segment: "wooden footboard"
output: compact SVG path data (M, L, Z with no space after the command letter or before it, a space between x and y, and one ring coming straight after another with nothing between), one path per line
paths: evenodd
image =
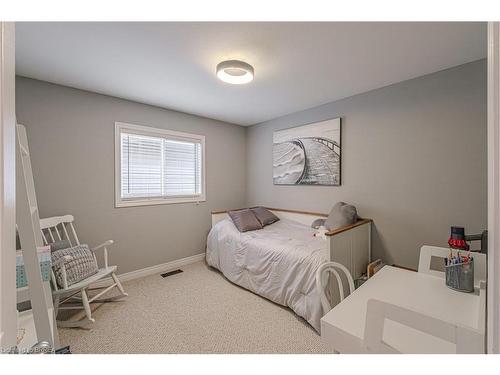
M368 264L371 260L371 230L372 220L364 218L351 225L331 231L326 233L329 244L330 261L334 261L342 264L348 268L354 279L357 279L365 273ZM281 219L289 219L310 226L314 220L327 217L327 214L274 208L273 208L267 208ZM228 217L227 211L212 212L212 227L218 222Z

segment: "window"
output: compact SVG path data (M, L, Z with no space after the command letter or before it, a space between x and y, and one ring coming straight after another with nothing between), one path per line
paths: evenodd
M115 157L116 207L158 204L205 201L204 151L205 137L191 134L121 123L116 122L115 127Z

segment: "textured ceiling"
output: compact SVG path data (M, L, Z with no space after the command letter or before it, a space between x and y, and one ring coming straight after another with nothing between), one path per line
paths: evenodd
M17 74L24 76L243 125L250 125L363 92L486 57L486 23L480 23L179 23L28 23L16 23L16 44ZM215 73L216 64L225 59L242 59L255 67L255 80L247 85L229 85L217 80Z

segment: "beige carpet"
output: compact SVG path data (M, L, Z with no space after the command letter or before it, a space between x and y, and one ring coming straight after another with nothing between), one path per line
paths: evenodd
M217 271L210 268L202 261L182 268L185 272L164 278L158 274L124 283L125 290L130 294L123 302L108 303L95 306L93 316L97 321L88 329L59 329L61 345L70 345L73 353L328 353L333 352L322 343L318 334L302 319L288 309L271 302L229 282Z

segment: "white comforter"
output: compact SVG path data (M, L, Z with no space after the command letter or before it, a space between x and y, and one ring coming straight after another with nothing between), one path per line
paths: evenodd
M231 281L279 304L290 307L296 313L307 321L319 332L322 309L315 285L315 274L318 267L327 260L327 241L320 237L313 237L314 230L309 227L299 223L287 220L281 220L260 230L240 233L229 218L214 225L208 236L206 258L209 265L218 269Z

